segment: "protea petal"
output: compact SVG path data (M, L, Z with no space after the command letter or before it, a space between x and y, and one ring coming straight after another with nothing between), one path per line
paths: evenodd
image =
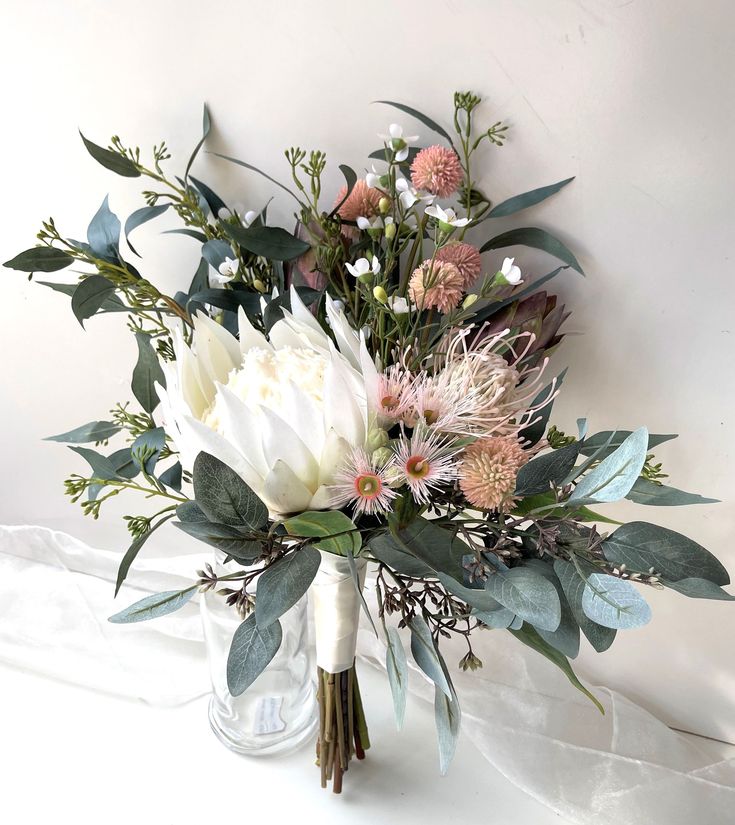
M272 350L272 346L261 332L255 329L247 317L242 306L238 311L239 345L241 354L244 354L252 348L258 348L268 350Z
M264 480L262 488L262 499L271 512L275 514L285 514L301 512L309 509L313 494L294 473L292 469L282 461L277 461Z
M271 410L266 407L261 407L260 412L262 419L260 436L266 462L271 465L278 461L282 461L287 464L302 481L308 486L315 489L319 470L318 461L291 426Z

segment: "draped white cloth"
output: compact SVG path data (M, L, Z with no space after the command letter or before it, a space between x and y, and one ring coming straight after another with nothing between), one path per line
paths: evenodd
M556 669L503 632L478 633L476 651L486 666L476 673L453 673L463 712L462 735L470 738L488 762L514 784L572 822L591 825L723 825L732 821L735 808L735 760L719 760L708 753L705 741L701 746L679 735L618 693L599 687L594 690L607 709L605 717L572 688ZM115 554L91 548L66 534L38 526L0 527L0 661L100 691L166 706L184 703L209 691L204 645L196 603L157 621L121 626L107 623L107 616L116 609L110 596L119 558ZM123 607L148 593L181 588L210 555L152 559L149 549L137 563L117 601ZM357 649L364 661L383 667L385 648L363 621ZM413 667L409 690L430 701L432 688ZM450 667L464 651L449 642L444 651Z

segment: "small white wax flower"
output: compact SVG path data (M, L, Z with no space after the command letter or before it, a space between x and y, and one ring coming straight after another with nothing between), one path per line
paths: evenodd
M389 127L389 135L380 134L379 137L384 140L385 144L395 152L394 160L401 163L407 159L409 150L409 144L418 140L418 135L410 136L403 135L403 128L398 124L392 123Z
M353 277L357 278L371 273L376 276L380 271L381 267L380 262L376 256L373 256L371 263L367 258L359 258L354 264L346 263L345 265L347 269Z
M520 267L514 264L514 258L505 258L502 265L500 272L508 284L515 285L522 283L521 275L522 275Z
M226 207L221 208L217 213L217 217L221 220L226 220L233 217L237 218L245 228L249 227L257 217L258 213L252 210L247 211L243 205L239 204L234 204L232 210Z
M393 218L391 217L382 218L382 217L378 215L370 219L363 216L358 217L356 222L359 229L366 231L383 229L394 223Z
M375 168L374 163L371 167L371 172L367 173L365 179L366 185L370 188L384 188L387 183L387 175L380 175Z
M415 309L415 305L410 305L405 297L395 295L388 297L388 305L392 312L397 315L400 314L405 314Z
M233 280L237 273L239 265L239 260L226 257L224 261L220 264L216 273L212 273L211 278L214 282L220 285L223 285Z
M396 180L396 190L399 194L399 200L404 209L408 210L416 203L420 201L430 205L434 201L434 196L428 193L421 194L409 181L404 178L400 178Z
M431 205L424 210L426 214L436 219L440 224L444 224L452 227L459 228L466 226L470 222L470 218L458 218L454 210L450 208L444 210L438 205Z

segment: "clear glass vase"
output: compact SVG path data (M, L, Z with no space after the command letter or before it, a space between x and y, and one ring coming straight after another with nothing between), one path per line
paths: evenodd
M231 750L248 755L282 754L296 749L314 736L318 726L314 661L309 642L307 615L306 596L280 618L282 629L282 642L279 650L266 669L242 695L234 698L227 689L226 668L231 639L242 619L234 608L227 605L225 598L211 591L201 597L201 612L213 690L209 708L210 724L217 738ZM215 571L222 575L238 569L234 564L223 565L224 555L217 551Z

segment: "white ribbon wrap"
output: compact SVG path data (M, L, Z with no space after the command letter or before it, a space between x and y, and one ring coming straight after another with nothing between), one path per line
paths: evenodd
M347 559L334 554L320 551L322 557L320 566L310 590L314 613L317 666L329 673L339 673L352 667L355 655L359 622L360 598ZM364 585L367 561L358 557L354 561L361 587Z

